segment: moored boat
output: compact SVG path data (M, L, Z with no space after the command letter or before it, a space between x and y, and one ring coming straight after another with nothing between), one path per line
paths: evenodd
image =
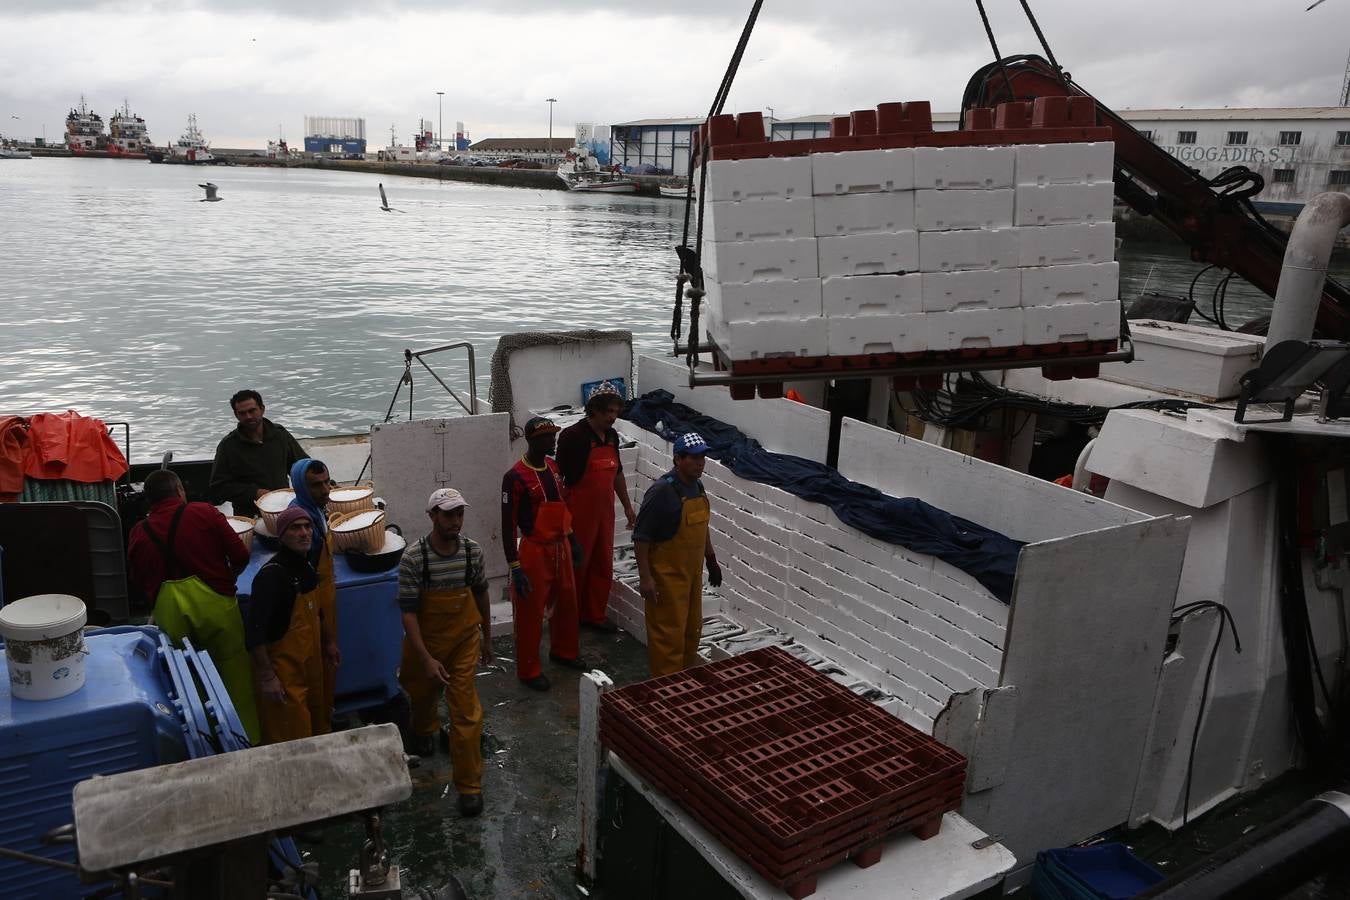
M184 133L175 142L164 149L147 149L146 156L153 163L188 164L192 165L213 164L227 164L226 160L211 153L209 145L198 128L196 114L189 114Z
M32 158L32 153L27 149L19 146L17 142L10 139L6 139L0 136L0 159L28 159Z
M152 147L144 118L130 112L128 101L124 101L123 108L115 112L109 121L109 137L107 143L107 149L110 156L129 159L147 159L147 151Z
M600 193L632 193L637 191L639 186L635 180L626 177L612 168L603 168L590 150L580 147L574 147L559 165L557 173L569 191Z
M76 156L107 156L108 140L103 121L99 115L88 107L85 98L81 96L79 106L71 109L66 120L66 145Z

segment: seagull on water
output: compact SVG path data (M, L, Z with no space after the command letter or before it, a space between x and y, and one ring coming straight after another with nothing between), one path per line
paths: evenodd
M206 196L200 202L217 202L223 200L218 195L218 186L213 183L208 182L203 184L198 185L205 190Z

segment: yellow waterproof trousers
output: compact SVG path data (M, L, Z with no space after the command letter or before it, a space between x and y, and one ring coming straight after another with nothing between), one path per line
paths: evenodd
M197 575L186 578L163 582L158 593L153 614L154 622L180 650L185 637L196 647L207 652L219 673L250 743L256 745L262 738L255 704L251 664L244 642L243 622L236 598L220 594L209 587Z
M445 590L423 590L417 618L424 646L445 668L450 678L444 693L450 717L449 739L454 785L460 794L480 794L483 768L480 743L482 730L483 714L476 687L475 675L481 647L481 617L469 587ZM420 737L435 735L440 725L438 706L442 684L429 674L406 637L398 680L410 698L410 731Z
M653 677L674 673L698 664L697 650L701 634L702 614L701 600L703 568L709 522L709 505L706 495L694 498L685 498L682 505L680 526L674 537L651 547L649 561L656 588L657 600L644 603L650 671Z
M259 695L257 700L263 743L270 744L314 736L316 723L326 722L329 712L323 701L323 668L319 645L319 620L316 600L311 593L296 596L287 630L281 639L266 645L272 666L285 691L285 700L278 702Z

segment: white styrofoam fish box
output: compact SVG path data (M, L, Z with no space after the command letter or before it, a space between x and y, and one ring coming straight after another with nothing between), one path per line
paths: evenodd
M869 316L889 314L893 315L922 312L922 277L918 272L904 275L883 274L875 275L826 277L822 281L823 312L827 318L836 317Z
M811 237L815 235L814 202L809 196L793 199L773 199L711 202L706 204L703 237L704 241L728 242L754 240Z
M825 356L827 351L827 326L825 318L819 316L793 320L762 320L750 322L727 322L711 314L708 318L708 333L729 358L736 361L791 356Z
M818 277L817 242L813 236L800 238L731 242L714 242L704 245L703 264L706 281L716 280L724 284L774 280L786 280Z
M1020 226L1047 226L1086 223L1111 222L1114 199L1114 183L1106 182L1090 184L1083 183L1071 184L1019 185L1016 189L1014 223Z
M916 189L991 189L1010 188L1014 186L1015 152L1012 146L975 147L919 147L914 150L914 185Z
M1078 142L1037 145L1020 145L1016 147L1015 180L1018 185L1034 185L1111 182L1113 178L1114 142Z
M1024 341L1023 310L1019 308L1004 309L983 309L928 313L924 314L929 323L928 349L933 351L1018 346Z
M1015 268L1018 261L1018 232L1009 228L992 230L930 231L919 233L919 269L924 272L941 272L977 269Z
M1019 266L1050 266L1113 261L1115 253L1115 241L1114 222L1041 227L1037 226L1017 227L1013 229L1019 237Z
M1106 380L1175 393L1190 395L1209 401L1230 399L1239 396L1241 375L1259 365L1265 338L1258 336L1223 331L1203 326L1146 320L1131 320L1130 328L1136 359L1130 364L1112 364L1101 367L1101 377Z
M928 331L927 316L921 313L903 315L875 315L827 317L829 355L835 356L860 355L864 354L921 352L928 349Z
M918 231L932 231L983 228L991 229L1012 227L1014 196L1014 189L978 190L936 190L924 189L915 191L915 221Z
M1100 303L1084 303L1029 307L1024 308L1026 344L1037 345L1070 342L1106 340L1120 337L1120 302L1104 302Z
M914 183L914 150L909 148L861 150L834 153L815 153L803 159L809 159L812 169L812 190L817 196L857 193L912 190Z
M815 232L817 236L832 236L861 233L913 230L915 221L915 198L912 190L872 193L862 193L820 196L814 197L815 213Z
M1014 268L1001 269L988 269L922 274L922 295L923 309L928 312L942 312L955 310L1012 308L1021 305L1021 270Z
M910 272L918 270L919 255L918 232L908 231L822 237L818 239L820 277L866 275L873 274Z
M1119 298L1119 264L1114 262L1042 267L1029 267L1021 270L1021 305L1026 306L1044 306L1071 303L1093 303L1113 301Z
M714 160L709 165L707 180L707 198L708 202L806 198L811 196L811 162L809 157L789 157L740 160Z
M816 277L791 280L759 281L744 283L720 283L715 281L705 282L706 302L715 315L728 322L754 321L762 319L792 319L822 316L821 280Z

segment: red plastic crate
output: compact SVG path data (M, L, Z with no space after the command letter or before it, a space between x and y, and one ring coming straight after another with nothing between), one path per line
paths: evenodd
M782 854L766 844L732 809L701 793L700 789L679 782L675 775L677 768L665 763L653 764L616 735L611 733L607 742L641 775L677 802L764 877L798 899L814 892L817 874L849 858L862 867L880 860L882 841L893 831L910 830L924 840L938 834L942 814L952 806L938 796L941 792L953 790L960 795L959 779L955 786L937 786L930 792L936 796L912 798L908 805L892 810L887 816L871 818L800 850L796 855Z

